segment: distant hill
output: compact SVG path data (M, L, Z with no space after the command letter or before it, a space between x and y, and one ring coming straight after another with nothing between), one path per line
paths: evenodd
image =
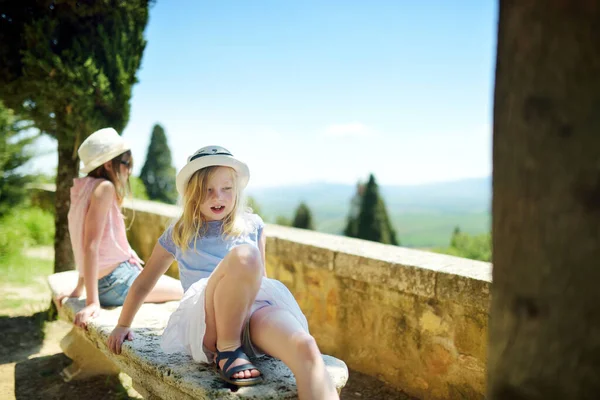
M462 231L475 234L489 231L491 199L491 177L485 177L430 184L398 186L379 186L389 213L403 246L418 247L434 247L447 245L454 226L460 226ZM291 218L300 201L305 201L312 211L318 231L339 234L344 228L351 198L355 193L356 187L352 185L320 183L253 189L248 192L258 203L265 219L272 223L278 215Z

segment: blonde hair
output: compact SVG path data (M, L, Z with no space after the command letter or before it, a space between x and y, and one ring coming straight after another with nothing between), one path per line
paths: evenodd
M232 168L220 166L209 166L201 169L195 172L191 177L185 188L182 201L182 214L175 224L173 229L172 236L173 241L181 250L186 251L192 238L194 238L194 250L196 246L197 237L205 235L207 231L208 224L200 210L200 206L206 201L208 194L208 182L215 173L218 168L226 168L231 171L233 183L233 188L235 192L235 199L232 211L223 219L223 235L230 237L239 235L244 232L243 218L241 215L245 209L243 205L242 194L237 183L237 175Z
M128 156L129 165L128 168L130 171L133 167L133 159L131 151L127 151L111 159L110 161L112 169L107 169L104 164L89 172L88 175L95 178L101 178L111 181L115 187L117 200L120 207L122 205L124 198L132 194L129 176L128 174L125 180L120 172L121 168L120 167L124 157Z

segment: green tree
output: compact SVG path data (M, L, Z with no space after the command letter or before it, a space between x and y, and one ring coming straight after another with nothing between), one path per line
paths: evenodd
M452 247L456 247L458 246L459 238L461 234L461 231L459 226L456 226L451 237L450 246Z
M440 249L436 249L433 251L437 252L475 260L491 262L492 251L491 242L491 233L476 235L471 235L461 232L459 227L455 227L453 234L452 234L449 247Z
M145 186L148 197L152 200L173 204L177 201L177 193L175 179L175 169L172 165L172 159L165 132L161 125L155 124L153 129L145 163L141 171L140 177Z
M365 188L362 198L359 215L358 216L357 233L355 237L378 242L386 244L399 245L395 232L388 216L383 198L380 196L378 187L374 175L371 174Z
M310 210L307 205L303 202L301 202L297 209L291 226L304 229L314 230L313 222L312 217Z
M358 237L358 219L362 202L362 198L365 189L365 185L358 181L355 195L351 200L350 210L347 219L347 223L343 233L345 236L352 237Z
M130 175L130 184L133 198L139 199L142 200L149 200L148 193L147 195L146 189L141 179L132 175L131 177Z
M136 76L145 46L144 30L148 20L149 0L105 0L90 2L59 0L53 2L30 0L6 0L0 3L0 59L2 63L0 70L0 98L18 114L31 121L40 131L56 138L58 142L58 164L56 180L56 198L55 271L73 269L73 260L67 222L72 182L78 175L79 163L76 150L81 142L90 134L99 128L111 126L120 132L126 126L129 116L132 87L137 81Z
M0 177L0 219L8 214L13 208L21 203L26 195L26 188L27 184L33 181L34 177L24 172L22 168L33 156L30 145L37 139L38 135L27 135L23 133L31 125L25 124L14 115L13 111L6 108L0 102Z

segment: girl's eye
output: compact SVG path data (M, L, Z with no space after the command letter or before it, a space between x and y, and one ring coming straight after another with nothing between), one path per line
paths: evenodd
M212 192L212 188L208 188L208 191L209 193Z
M223 189L228 191L232 189L232 187L226 187Z

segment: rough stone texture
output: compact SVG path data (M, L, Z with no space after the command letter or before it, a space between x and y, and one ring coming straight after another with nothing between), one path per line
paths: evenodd
M308 319L310 328L322 351L344 360L350 368L382 380L412 396L423 399L483 399L485 391L485 369L487 358L488 312L491 276L491 265L487 263L299 229L268 225L265 231L267 235L267 268L270 277L280 280L291 290ZM129 233L133 243L154 243L165 227L179 212L177 207L156 203L136 200L132 206L137 216ZM139 254L147 259L152 246L133 245ZM175 265L171 275L177 277Z
M269 275L280 280L289 287L307 316L311 330L324 352L342 359L353 369L379 378L413 396L423 399L480 399L484 398L489 289L491 278L491 265L487 263L291 228L268 225L267 266ZM308 253L318 249L319 259L326 261L333 259L333 268L304 265Z
M98 317L92 320L83 334L101 353L105 355L133 380L136 388L148 398L158 398L166 400L195 399L295 399L297 395L294 377L289 369L279 360L267 357L259 359L255 363L262 371L266 379L264 384L237 389L223 382L219 377L213 365L194 363L191 357L181 354L165 354L160 347L160 337L170 315L177 308L177 301L163 304L143 304L133 323L134 341L124 343L122 355L117 356L109 352L106 346L107 338L117 322L121 308L103 309ZM323 355L327 368L339 392L346 382L349 375L345 363L332 357ZM47 279L54 294L65 288L74 286L77 278L75 270L52 275ZM59 315L65 320L72 321L76 312L84 306L84 299L68 299L59 310ZM89 357L94 357L93 353L85 355Z

